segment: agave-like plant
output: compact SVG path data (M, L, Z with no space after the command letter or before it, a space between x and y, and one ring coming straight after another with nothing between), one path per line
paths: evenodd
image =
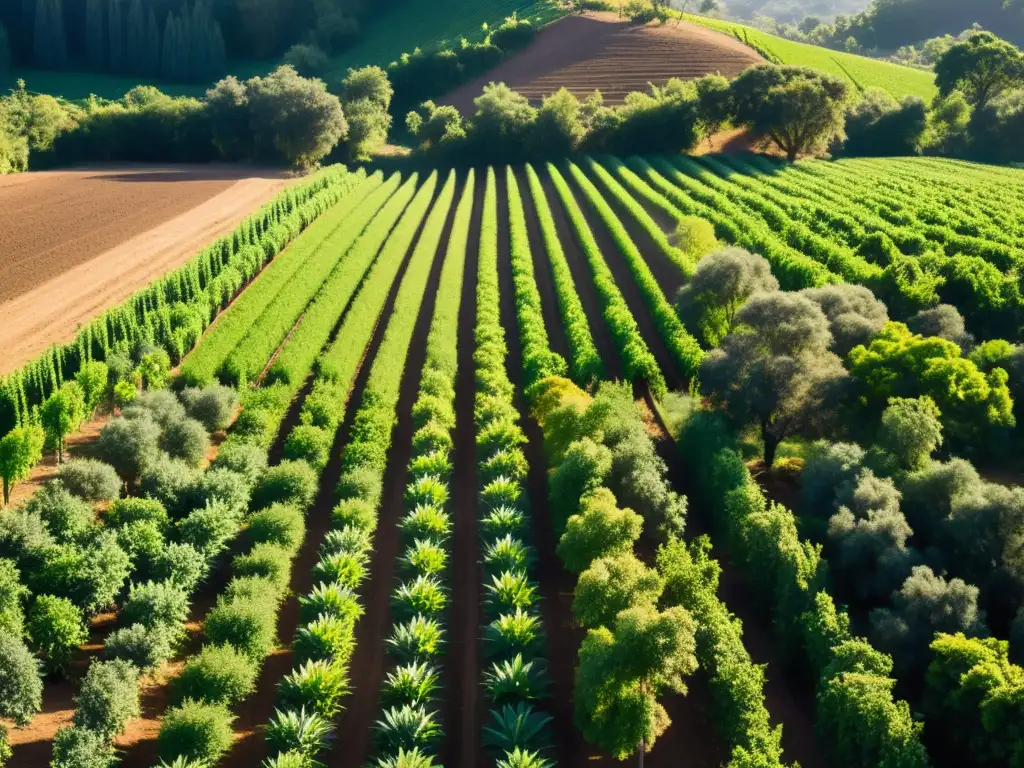
M291 751L280 753L274 757L265 759L262 764L262 768L323 768L322 764L300 751L292 750Z
M526 518L524 512L512 506L501 506L490 511L480 520L481 534L485 537L495 538L510 534L514 535L523 531L526 527Z
M529 608L536 600L536 589L524 571L507 571L497 575L493 576L490 583L485 584L487 595L487 603L492 615L498 615L504 612Z
M510 752L506 752L503 758L496 760L495 768L554 768L554 763L541 757L539 753L535 752L525 751L517 748Z
M484 549L483 556L484 565L489 573L502 573L508 571L521 571L526 570L531 560L531 553L527 547L520 539L509 534L495 540Z
M320 714L325 718L331 718L341 710L341 700L349 690L347 666L323 660L307 662L281 679L278 684L279 698L284 704L298 709L308 707L310 711Z
M402 662L413 662L435 658L440 654L444 641L444 631L437 620L418 615L408 621L395 625L391 636L386 641L392 654Z
M417 478L407 485L405 492L405 501L408 506L413 507L421 505L427 505L442 507L446 504L449 498L449 491L447 483L441 477L430 475Z
M400 525L408 541L423 538L430 538L441 541L445 540L450 536L452 525L451 517L441 508L430 505L418 505L400 521Z
M354 555L364 554L369 551L371 544L371 536L367 530L353 525L348 525L342 528L329 531L326 535L320 549L321 556L325 557L342 553Z
M422 752L417 747L409 751L399 748L397 755L379 758L374 768L435 768L435 764L431 756Z
M543 663L539 660L525 662L521 654L517 654L512 660L493 662L484 676L484 686L494 705L501 705L506 703L536 700L546 696L547 679Z
M439 685L438 680L439 676L436 668L426 663L414 663L398 667L386 677L382 687L382 698L386 707L398 707L407 705L424 706L430 702Z
M510 658L519 653L530 655L537 650L543 639L543 630L540 618L521 609L517 609L513 612L500 614L485 630L486 654L491 658Z
M401 567L404 572L426 575L437 575L444 571L448 563L448 553L442 546L429 539L418 539L408 547L401 561Z
M333 732L334 728L331 722L315 712L307 712L304 707L297 711L292 709L281 710L276 708L274 717L267 724L265 737L270 746L282 753L297 752L311 759L324 749Z
M413 749L417 747L428 750L439 741L443 734L433 712L429 712L423 707L404 706L399 708L388 708L383 713L383 719L377 721L374 728L381 751L396 752L400 749Z
M519 448L499 450L488 458L480 467L482 474L482 482L486 484L499 477L504 477L522 482L528 472L528 464L523 451Z
M407 619L417 614L432 615L438 615L446 608L448 599L446 591L440 581L435 576L418 576L414 580L402 584L395 590L392 600L397 615L402 619Z
M300 612L300 617L303 622L310 622L322 615L330 615L349 619L353 622L363 614L363 609L359 602L357 594L352 590L340 584L332 583L319 583L308 594L299 598Z
M494 413L500 417L478 430L477 439L478 454L482 456L490 456L500 450L514 448L527 442L526 438L519 426L515 421L514 410L509 410L502 414Z
M180 755L172 761L168 762L161 760L157 768L210 768L210 764L206 761L192 758Z
M366 554L361 554L338 553L321 558L313 569L313 577L322 581L336 583L351 589L356 589L366 577Z
M293 650L299 662L328 660L338 663L346 663L353 653L355 644L354 635L354 621L348 617L344 618L332 615L323 614L298 630L293 641Z
M480 494L482 503L489 509L516 504L520 497L522 491L520 485L517 481L504 476L499 476L486 484Z
M450 477L453 467L449 452L441 448L415 457L409 464L409 471L412 476L429 475L444 478Z
M507 705L498 710L491 710L493 725L483 727L484 745L499 752L510 752L516 749L523 749L535 751L549 748L551 745L548 726L553 718L542 712L536 712L531 704L520 702L514 706Z

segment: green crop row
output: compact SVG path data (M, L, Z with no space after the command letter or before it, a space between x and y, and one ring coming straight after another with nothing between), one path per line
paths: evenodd
M485 731L484 745L496 759L508 761L519 751L525 765L543 765L541 754L549 743L548 730L551 718L537 706L547 695L548 680L536 584L529 573L536 554L528 539L530 528L525 486L528 463L521 447L526 441L513 400L515 391L506 368L507 346L501 321L498 255L498 206L495 170L489 168L482 215L477 290L477 316L474 337L476 446L479 484L478 508L484 601L485 639L482 685L491 707L491 724Z
M325 211L347 195L363 179L363 173L353 174L338 166L315 175L308 183L291 187L240 224L234 233L215 242L184 265L85 325L70 344L52 347L40 357L0 380L0 434L28 421L34 409L91 360L105 360L110 353L130 351L141 341L163 346L176 362L195 345L211 320L265 264Z
M445 648L446 618L451 601L447 576L451 554L450 543L453 525L449 508L452 461L452 433L455 427L455 376L457 368L458 321L473 195L473 180L470 176L461 198L443 264L427 344L427 355L413 412L415 430L404 498L404 515L399 524L404 555L399 560L397 583L392 593L392 630L386 641L390 663L381 689L381 718L376 725L378 761L392 765L402 752L432 755L443 736L436 709L440 692L440 661ZM442 230L454 199L456 178L453 170L425 226L414 258L426 259L439 248Z
M553 216L539 176L531 165L527 165L526 170L534 205L552 272L560 312L572 358L572 378L579 385L586 386L603 377L604 367L596 348L589 324L560 241Z
M547 169L579 241L592 275L606 324L622 360L626 376L632 381L643 380L649 383L653 391L660 397L666 390L665 380L652 353L644 341L637 325L620 291L583 214L578 206L570 188L556 167L549 163Z
M308 257L294 279L280 291L268 308L256 319L249 332L249 339L243 347L238 347L227 357L219 372L220 378L231 383L256 381L264 369L265 362L286 337L331 273L340 266L352 267L359 275L376 252L359 248L353 252L365 257L362 263L349 265L348 254L369 223L377 217L394 189L394 185L384 185L357 207L347 221L324 242L322 247ZM403 206L410 198L415 184L394 194L395 206Z
M523 351L527 387L548 376L565 374L567 367L563 358L551 350L543 315L541 298L536 282L524 208L518 184L512 166L507 166L506 171L509 219L510 255L516 303L516 311Z
M190 386L201 386L211 381L226 359L248 335L257 321L268 309L279 294L293 279L312 254L318 251L348 218L352 212L370 193L381 185L383 178L379 172L367 179L310 227L278 257L274 259L235 301L224 311L199 345L185 360L181 368L182 380Z
M683 326L673 307L666 298L643 256L612 209L596 187L574 163L569 165L570 170L587 199L610 232L626 262L633 277L643 296L664 343L684 376L691 379L697 375L704 354L698 342ZM614 196L628 198L626 191L596 162L588 158L589 167L605 184ZM647 220L650 226L656 227L653 221Z

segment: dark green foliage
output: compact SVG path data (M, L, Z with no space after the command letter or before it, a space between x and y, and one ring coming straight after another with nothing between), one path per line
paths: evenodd
M20 726L28 725L32 718L41 710L43 685L38 662L19 637L5 630L0 630L0 716L14 720Z
M300 425L291 431L285 443L285 457L290 460L303 460L316 471L322 471L328 460L333 440L333 434L323 429L309 425Z
M258 543L248 554L236 556L232 563L232 571L238 578L257 577L266 579L280 591L287 589L291 574L291 562L292 552L276 543Z
M50 766L54 768L110 768L117 763L112 746L103 734L78 725L59 729L53 738L53 756Z
M147 627L141 624L134 624L116 630L107 637L104 643L104 659L125 661L144 671L152 671L172 656L171 635L163 626Z
M142 474L144 470L158 459L158 442L160 435L160 429L156 421L145 413L139 413L132 418L118 417L111 420L101 431L97 445L97 451L102 460L113 466L123 480L133 482Z
M262 660L274 647L276 640L278 593L272 584L264 582L261 594L220 601L216 607L207 615L204 625L205 636L214 644L229 644L256 661Z
M974 33L966 41L956 44L940 58L935 65L936 79L941 95L948 96L953 90L960 90L966 95L974 107L983 108L994 98L1004 91L1024 83L1024 57L1016 47L991 33L978 31Z
M250 483L245 476L224 467L218 467L199 474L188 490L187 501L190 509L196 509L212 505L221 505L227 508L232 515L243 513L249 502Z
M232 724L235 718L224 705L185 700L181 705L171 708L164 716L157 742L158 753L163 760L171 761L179 757L214 762L228 750L233 740Z
M231 706L243 700L255 690L257 676L259 669L251 660L229 645L217 646L207 645L196 655L189 660L174 684L174 695L178 701L189 699L215 704Z
M305 536L305 521L302 512L295 507L283 504L275 504L252 515L248 522L248 537L254 543L268 543L275 544L292 553L297 552Z
M266 467L266 452L257 446L241 442L227 441L219 450L211 467L227 469L243 476L252 484L256 481Z
M318 475L305 461L285 461L266 470L252 491L252 508L263 509L277 503L291 504L301 509L307 508L312 502L318 487Z
M197 420L183 418L167 425L162 432L159 443L161 449L173 458L181 459L190 466L197 467L202 463L210 444L205 426Z
M866 90L860 101L847 113L845 127L846 139L842 146L842 153L851 156L887 157L918 154L928 122L928 110L924 101L916 97L906 97L900 104L886 91L877 88Z
M118 545L116 535L112 530L96 534L85 546L74 544L62 545L46 552L44 561L38 569L27 574L30 587L35 594L49 594L68 598L90 616L114 603L130 572L131 562L129 555Z
M161 503L155 499L145 498L129 497L113 502L108 508L106 514L106 523L108 527L119 528L134 522L153 522L161 531L166 530L169 523L167 512Z
M172 518L180 517L188 512L191 501L191 492L199 477L197 471L181 460L172 460L167 456L148 465L140 477L139 487L141 492L161 504Z
M48 483L25 502L22 507L25 513L37 516L45 522L47 528L56 540L62 543L68 543L80 540L86 533L95 527L96 523L95 515L90 504L69 492L60 482Z
M117 499L120 495L123 484L114 468L102 462L89 459L78 459L62 464L58 470L57 478L68 491L88 501L108 502Z
M30 642L42 659L48 672L62 675L66 674L73 652L88 639L88 633L81 610L65 598L59 598L48 595L39 595L34 601L28 613L26 621L26 633Z
M138 669L128 662L120 660L110 661L96 661L91 664L75 699L76 709L74 719L74 726L91 730L110 740L122 733L128 720L139 717L141 713L139 696Z

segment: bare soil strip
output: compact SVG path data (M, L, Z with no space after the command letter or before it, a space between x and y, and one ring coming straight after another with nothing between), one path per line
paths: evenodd
M366 612L356 625L356 645L351 664L351 693L341 717L336 738L342 747L329 753L329 764L334 768L363 768L372 752L372 727L380 712L379 699L387 664L385 641L391 626L390 596L395 584L396 562L401 553L398 525L403 513L403 498L408 464L411 458L413 431L412 408L417 398L421 376L426 358L426 345L434 309L443 259L455 209L454 205L449 212L439 250L434 259L412 338L397 405L397 418L388 465L383 480L383 490L368 578L363 589ZM380 338L374 338L374 357L387 324L385 319L391 316L408 261L415 250L426 221L425 216L407 254L401 275L396 278L379 326ZM355 411L359 401L353 398L351 410ZM327 492L333 500L333 483ZM436 204L440 185L432 203Z
M589 13L566 17L540 32L533 44L491 71L465 84L439 100L439 104L454 105L465 115L473 114L473 100L489 82L503 82L535 102L564 87L582 98L599 88L608 104L622 103L630 91L648 91L649 82L661 86L670 78L693 79L709 74L720 73L731 78L753 65L765 61L755 51L730 36L686 22L670 22L664 25L634 25L612 13Z
M481 220L485 187L482 179L478 179L474 191L474 202L467 247L458 329L458 367L456 385L456 422L453 479L453 512L454 518L451 607L447 651L444 658L447 683L443 720L446 742L441 751L441 763L447 766L474 765L479 751L479 723L482 704L479 694L479 629L482 619L480 596L482 573L479 565L477 511L477 470L474 413L476 387L474 362L476 311L476 296Z
M184 166L176 168L129 167L118 171L77 171L31 174L32 179L15 184L0 180L0 269L6 278L0 289L0 347L6 351L0 363L0 374L8 373L53 344L72 340L78 327L185 261L271 198L292 180L279 173L227 167Z
M562 203L549 175L545 172L541 175L542 185L552 213L559 239L561 243L597 349L604 365L607 376L612 380L622 380L623 370L620 357L605 327L600 305L590 274L589 267L581 250L574 231L569 222Z

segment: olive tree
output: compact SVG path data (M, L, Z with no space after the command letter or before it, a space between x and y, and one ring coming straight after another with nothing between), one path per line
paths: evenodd
M825 427L833 417L848 377L840 359L828 349L832 340L827 318L816 304L798 294L776 292L754 295L736 315L735 330L724 338L720 348L708 353L701 366L700 378L713 402L724 407L727 413L741 425L757 424L764 444L764 460L767 467L773 466L778 445L787 436L799 434L809 436Z
M26 479L34 466L41 460L45 437L42 428L31 424L26 426L13 429L0 440L0 475L3 481L3 499L5 504L10 503L10 491L16 482Z
M966 330L966 323L964 318L957 308L949 304L940 304L932 308L921 310L907 321L907 325L912 332L927 337L939 337L957 344L965 355L969 353L975 345L975 338Z
M780 285L772 274L770 264L762 257L738 248L727 248L706 256L700 261L690 281L679 290L676 299L676 308L681 320L692 332L700 334L708 345L714 346L733 330L737 312L753 294L777 291Z
M896 458L901 470L916 471L925 467L931 456L942 442L941 412L931 397L923 396L918 398L890 398L889 403L882 415L882 423L877 439L881 448Z
M849 85L840 78L807 68L766 64L747 69L732 82L731 89L735 122L749 127L756 135L764 136L784 152L791 163L799 156L824 151L832 140L843 136L845 113L850 94Z
M965 41L952 46L935 64L936 83L942 97L948 96L954 91L962 91L975 108L982 109L996 96L1021 84L1024 80L1024 60L1019 49L990 32L979 31L973 34Z
M888 321L888 314L885 304L878 300L870 290L862 286L847 284L840 284L805 289L800 293L820 306L828 319L833 338L831 350L843 358L856 346L869 343L873 337Z
M604 627L589 630L580 650L574 690L575 719L587 740L621 760L637 752L642 756L670 724L668 716L656 697L668 689L684 695L687 690L683 679L697 670L695 624L689 613L681 607L670 608L661 613L647 605L624 611L616 617L614 628Z
M21 639L5 630L0 630L0 717L13 719L18 725L26 726L41 709L43 684L40 673L39 663L32 654Z

